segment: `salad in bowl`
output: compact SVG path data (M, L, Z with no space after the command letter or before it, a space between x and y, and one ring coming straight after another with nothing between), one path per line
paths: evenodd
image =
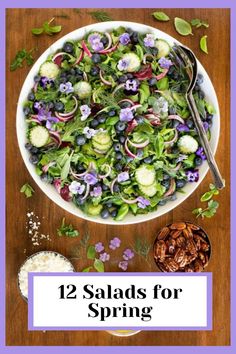
M203 148L201 146L186 102L185 95L189 80L184 67L175 57L173 44L167 40L159 37L155 32L146 30L138 31L129 26L111 27L107 30L91 29L78 39L71 38L67 35L61 46L47 54L34 73L32 85L21 105L26 126L24 149L30 164L41 183L54 189L64 203L73 204L73 210L79 210L81 216L90 219L119 222L131 216L144 219L149 213L155 218L155 212L172 203L172 207L178 204L178 199L189 187L200 182L202 165L206 159ZM204 81L204 75L199 74L194 91L194 97L205 128L210 139L214 119L215 109L205 95L202 85Z

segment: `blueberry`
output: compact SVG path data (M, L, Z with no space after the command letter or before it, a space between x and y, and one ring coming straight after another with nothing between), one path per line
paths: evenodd
M138 32L136 32L134 31L131 37L132 44L133 43L135 44L138 43Z
M200 85L204 82L204 78L202 74L198 74L197 79L196 81L198 85Z
M109 188L106 184L102 184L102 189L103 191L107 191Z
M172 115L176 114L176 108L174 107L169 107L169 114Z
M30 107L26 106L23 108L23 111L26 116L30 114L31 110Z
M170 185L170 180L163 180L161 184L167 189L169 189Z
M140 159L143 155L143 150L142 149L138 149L137 151L137 155Z
M100 114L97 118L98 122L101 124L103 124L106 120L106 115L104 114Z
M54 106L55 107L55 111L60 112L64 111L64 104L61 102L56 102Z
M158 48L154 47L152 47L151 49L150 47L152 55L156 56L158 53Z
M166 204L167 200L163 199L159 201L158 204L160 206L164 206Z
M33 146L32 147L30 151L32 154L36 154L40 151L39 150L37 147Z
M163 180L169 180L170 178L169 174L165 173L163 175Z
M204 99L205 95L203 91L201 89L198 93L199 99Z
M133 74L129 73L127 75L128 80L129 79L133 79Z
M126 139L124 135L120 135L118 138L120 143L123 144L124 144Z
M179 189L183 188L186 184L186 180L182 179L177 179L176 182L176 188Z
M32 144L28 143L26 143L25 146L26 150L31 151L31 150L33 146Z
M91 68L90 74L93 76L97 76L99 73L99 68L95 66Z
M119 152L120 150L120 144L119 143L115 143L114 142L113 147L116 152Z
M113 218L117 216L117 211L118 210L114 209L110 212L110 214Z
M196 157L194 161L196 166L198 166L202 165L202 161L203 162L201 158L200 157Z
M48 102L47 106L49 110L52 110L54 107L54 103L52 102Z
M121 83L125 83L128 79L127 75L124 75L120 76L118 80L120 84Z
M213 118L213 114L207 114L207 118L206 116L207 120L212 120Z
M84 135L78 135L76 138L76 144L79 146L84 145L86 143L86 139Z
M77 164L76 169L77 172L79 173L83 173L85 170L84 166L81 164Z
M101 57L98 53L94 53L96 54L93 54L91 58L94 63L97 64L101 62Z
M136 115L138 116L135 116L135 119L138 124L140 124L144 122L144 117L140 115Z
M171 195L170 198L171 201L175 201L177 199L177 195L175 193Z
M101 43L102 42L104 47L106 47L108 43L108 38L105 36L104 35L101 39Z
M30 162L35 165L39 162L39 158L38 155L32 154L29 159Z
M154 78L150 78L148 81L149 86L155 86L157 82L157 79L153 77Z
M29 101L34 101L35 100L35 96L33 92L31 92L27 95L29 96L27 97Z
M73 53L74 49L73 45L70 43L66 42L63 46L63 51L67 52L65 53L71 53L69 54Z
M121 152L117 152L115 155L116 160L119 160L117 161L122 160L123 156Z
M118 185L119 184L115 184L113 188L113 190L115 193L119 193L120 189Z
M102 208L101 214L100 214L103 219L107 219L109 216L109 210L105 208L103 210Z
M116 115L116 111L114 110L112 110L108 112L109 117L112 117Z
M111 202L107 202L106 204L107 208L111 208L112 207L112 203Z
M115 164L114 167L116 171L122 171L123 166L122 165L122 164L118 162L118 163Z
M36 82L36 83L40 81L41 80L41 76L37 75L34 77L34 82Z
M173 119L171 124L172 128L177 128L179 126L180 122L174 119Z
M193 120L189 118L189 119L186 120L186 125L189 127L187 128L193 129L194 125Z
M124 131L126 129L126 125L125 122L120 121L116 123L115 128L118 132Z
M123 102L122 103L121 101L120 106L122 109L131 107L132 104L130 102L126 101Z
M77 68L76 69L76 74L81 75L83 75L83 71L81 69Z
M177 146L176 146L172 148L172 154L178 154L179 152L179 150Z
M90 125L92 128L96 128L99 124L99 121L97 119L93 119L90 123Z
M61 77L62 77L66 78L67 74L67 72L65 71L61 73L60 76Z
M144 161L146 164L150 164L152 162L152 158L153 157L149 156L145 158L144 157Z
M75 200L75 202L78 206L82 206L85 202L85 199L82 199L82 197L77 195L74 200Z
M213 124L212 120L207 120L207 121L209 128L211 128Z
M53 181L53 177L47 174L48 173L43 173L40 177L43 182L48 183L52 183Z

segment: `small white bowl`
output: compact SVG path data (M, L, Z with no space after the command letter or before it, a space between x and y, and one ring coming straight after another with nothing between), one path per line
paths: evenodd
M132 336L137 334L142 331L140 330L111 330L109 331L110 330L106 331L108 333L115 336L122 337L127 337Z
M35 171L35 167L29 161L29 152L25 149L27 124L26 124L22 108L24 101L26 101L28 94L34 83L33 78L38 72L40 66L47 58L51 54L61 48L66 40L77 40L83 38L88 32L93 31L109 32L116 28L121 26L130 28L136 31L146 33L152 33L157 37L168 41L171 45L175 43L180 43L176 39L161 31L152 27L142 24L132 22L120 21L113 21L89 25L76 30L59 39L42 54L33 66L26 78L21 90L18 102L16 121L17 133L18 142L22 157L29 172L36 183L45 194L55 203L65 210L77 216L87 220L103 224L108 224L115 225L120 224L125 225L138 223L150 220L160 216L170 211L179 205L190 196L203 180L209 168L206 160L199 169L200 177L198 182L188 183L184 189L185 194L177 193L177 200L173 201L168 201L166 205L159 207L156 211L135 216L130 213L121 221L117 222L111 218L105 220L98 216L94 217L85 214L71 202L67 202L61 198L54 187L43 182ZM206 95L207 100L215 107L216 111L214 118L213 126L211 132L212 134L210 142L211 148L215 154L219 138L220 126L220 116L217 96L211 81L207 73L199 61L198 63L199 71L204 77L204 82L202 88Z

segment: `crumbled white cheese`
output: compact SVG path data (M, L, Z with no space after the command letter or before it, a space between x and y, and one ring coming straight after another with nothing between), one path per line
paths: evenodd
M46 251L42 251L28 258L21 268L19 272L18 277L19 287L22 294L25 298L28 298L28 273L31 272L73 272L74 270L72 265L69 260L68 260L61 255L57 253Z
M34 246L38 246L42 243L40 241L42 240L51 241L51 239L49 235L42 234L40 231L41 223L39 220L39 218L33 211L27 213L28 221L27 219L26 227L28 230L28 234L31 239L33 247Z

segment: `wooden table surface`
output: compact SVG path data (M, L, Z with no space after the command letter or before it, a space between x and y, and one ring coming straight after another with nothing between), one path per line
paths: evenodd
M67 213L48 199L34 183L23 162L17 144L15 124L17 102L21 87L29 70L27 66L14 72L9 72L9 66L17 51L23 48L29 49L37 47L36 58L56 40L67 33L80 27L94 22L86 9L78 13L71 9L7 9L7 65L6 72L7 94L6 117L7 180L7 211L6 244L7 271L6 296L7 305L6 320L6 345L72 345L90 345L94 346L101 345L152 345L160 346L167 345L229 345L230 341L230 228L230 200L229 196L230 156L230 120L229 67L230 63L229 44L229 9L165 9L172 19L176 16L187 19L198 18L208 20L210 25L207 30L201 29L196 30L194 36L182 37L176 33L172 22L162 23L155 21L150 14L156 9L106 9L114 20L125 20L143 23L160 29L180 40L194 51L206 69L217 92L221 114L221 129L219 145L216 156L219 166L226 181L226 187L217 198L220 203L219 211L213 219L198 221L209 234L212 245L212 257L207 270L213 273L213 331L144 331L132 337L124 338L115 337L103 331L53 331L45 332L27 330L27 305L19 294L16 281L18 269L27 256L43 249L59 251L66 256L70 256L73 249L79 243L77 239L58 238L56 230L60 224L62 217L66 217L66 221L72 223L81 233L88 232L90 236L90 242L94 244L98 239L107 244L112 237L119 236L125 249L139 237L152 244L158 229L168 223L182 219L196 221L191 211L200 205L200 197L207 189L211 179L209 173L195 193L173 211L152 221L131 226L107 226L85 221ZM34 248L26 230L27 211L35 211L42 223L41 231L50 235L52 241L45 241L38 247ZM31 28L41 25L44 21L61 14L68 14L70 18L57 18L57 23L63 25L63 32L53 37L46 36L35 37L31 36ZM144 262L141 257L135 256L129 267L129 271L156 271L157 269L150 256L149 264ZM27 200L19 191L21 186L28 181L35 188L35 195ZM205 32L208 36L209 55L202 53L199 49L199 39ZM74 263L78 272L87 265L87 261L82 259ZM118 271L117 264L112 261L106 270ZM117 261L121 255L118 251L113 257Z

